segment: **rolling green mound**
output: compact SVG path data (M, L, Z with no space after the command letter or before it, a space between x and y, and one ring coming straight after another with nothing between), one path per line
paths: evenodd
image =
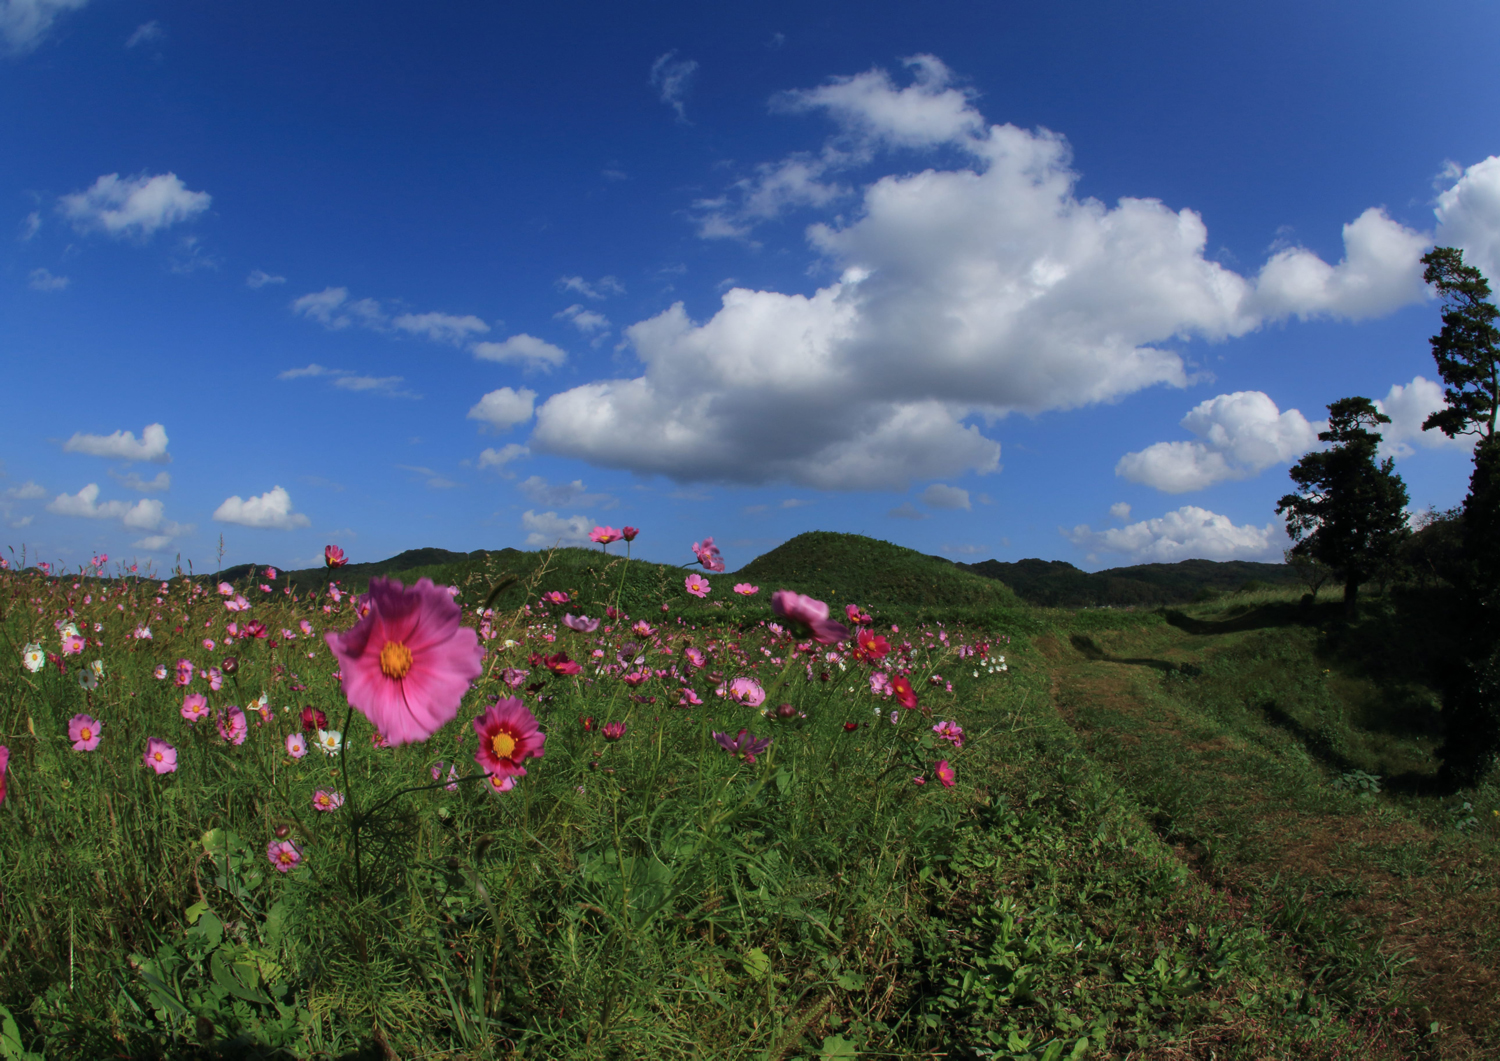
M1009 563L992 559L975 564L957 564L959 568L1005 583L1026 603L1046 607L1146 607L1186 603L1210 595L1234 592L1260 584L1279 587L1300 585L1298 577L1287 565L1239 561L1219 562L1197 559L1170 564L1154 563L1088 573L1067 562L1030 559Z

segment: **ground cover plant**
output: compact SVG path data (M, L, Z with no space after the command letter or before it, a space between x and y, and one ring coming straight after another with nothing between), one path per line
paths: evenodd
M1207 690L1218 679L1181 625L1139 612L1042 613L928 558L849 535L796 544L776 583L721 572L710 541L683 551L691 567L642 564L620 558L608 527L597 550L488 554L451 562L444 586L375 582L343 588L337 568L311 593L262 567L226 583L38 570L0 573L0 1057L1407 1057L1440 1041L1413 1017L1378 953L1362 966L1341 907L1295 927L1202 870L1184 837L1192 806L1139 781L1083 722L1057 646L1091 666L1147 670L1154 681ZM948 586L952 594L875 604L852 581L821 583L830 608L806 597L824 570L894 568L881 585ZM449 716L391 689L439 668L460 686ZM1336 790L1306 752L1293 783L1366 807L1358 777ZM1126 648L1132 631L1162 631L1184 640L1145 667ZM433 617L420 638L401 625L403 614Z

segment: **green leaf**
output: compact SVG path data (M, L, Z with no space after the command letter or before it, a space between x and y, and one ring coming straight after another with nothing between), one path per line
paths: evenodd
M854 1058L858 1056L856 1045L851 1041L838 1034L826 1036L815 1056L821 1059L831 1059Z
M234 996L247 1001L268 1005L272 1004L272 1000L256 988L253 982L247 985L241 981L224 961L222 950L215 950L210 962L211 973L216 983ZM253 967L246 965L235 965L235 969L244 970L247 977L255 977Z
M196 924L202 914L209 910L209 905L205 902L200 901L186 908L185 915L188 925Z
M771 971L771 960L762 948L756 947L747 952L742 956L741 963L747 973L756 980L765 978Z

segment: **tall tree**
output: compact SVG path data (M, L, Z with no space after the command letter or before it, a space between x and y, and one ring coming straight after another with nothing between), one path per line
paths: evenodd
M1454 577L1465 666L1455 668L1443 693L1445 740L1440 753L1446 775L1459 784L1474 784L1488 771L1500 750L1500 438L1495 437L1500 406L1500 310L1491 299L1491 287L1479 269L1465 264L1460 249L1439 246L1423 257L1424 278L1443 299L1442 329L1429 343L1445 388L1446 406L1426 419L1423 430L1439 429L1450 437L1477 435L1469 492L1462 507L1462 558Z
M1329 428L1317 437L1333 445L1328 449L1306 453L1289 472L1301 491L1282 496L1276 511L1287 516L1287 530L1296 543L1291 552L1328 566L1344 584L1344 599L1347 618L1357 618L1359 587L1388 564L1409 532L1405 512L1408 496L1403 480L1393 470L1392 458L1377 464L1378 425L1391 422L1367 397L1350 397L1329 405Z

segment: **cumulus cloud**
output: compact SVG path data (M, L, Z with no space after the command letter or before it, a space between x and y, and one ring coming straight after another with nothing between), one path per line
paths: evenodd
M89 483L75 495L60 494L45 506L48 511L57 515L95 519L120 519L125 527L138 530L155 530L163 523L163 503L155 499L142 499L133 504L117 500L97 503L100 491L97 484Z
M29 273L28 286L33 290L47 292L66 290L70 283L70 277L53 275L47 268L36 268Z
M938 483L934 483L925 489L920 496L923 503L934 509L947 510L971 510L971 505L968 491Z
M602 505L607 508L615 506L615 499L609 494L588 494L582 480L575 480L569 483L550 484L540 476L534 475L518 484L518 489L530 500L537 504L555 507Z
M1431 244L1431 236L1404 227L1387 216L1381 208L1371 208L1343 227L1345 257L1332 267L1304 247L1286 248L1274 255L1260 270L1249 309L1273 321L1294 315L1302 319L1323 316L1355 320L1384 315L1397 308L1431 297L1422 279L1421 256Z
M1092 562L1101 553L1121 554L1131 563L1174 563L1185 559L1232 560L1268 559L1278 556L1286 541L1283 529L1274 522L1261 527L1234 525L1229 518L1195 506L1185 506L1164 516L1097 532L1086 525L1078 525L1071 530L1059 528L1060 532L1076 546L1087 551Z
M522 514L523 528L529 532L526 541L527 545L533 547L548 547L555 544L570 545L584 545L588 543L588 535L592 528L592 522L587 516L577 515L562 517L551 511L539 513L528 510Z
M245 499L237 495L229 497L215 511L212 518L220 522L255 528L290 530L310 526L310 521L306 515L292 511L292 502L286 490L278 485L264 494Z
M1392 423L1382 426L1381 456L1407 457L1414 452L1411 442L1428 449L1450 449L1471 450L1477 440L1475 436L1462 436L1451 439L1439 430L1423 431L1421 426L1430 415L1446 406L1442 385L1417 375L1408 385L1394 384L1384 398L1375 400L1376 408L1392 418Z
M1225 480L1248 478L1275 464L1289 462L1319 445L1317 435L1326 425L1310 422L1296 409L1281 412L1271 398L1261 391L1245 391L1219 395L1194 407L1180 423L1199 438L1193 441L1161 442L1120 458L1115 470L1118 476L1173 494L1197 490Z
M511 443L498 450L491 448L484 449L479 456L477 463L478 469L493 468L502 468L512 461L531 455L527 446Z
M156 463L170 463L171 457L167 452L168 438L162 423L146 425L139 442L131 431L117 431L108 436L80 433L76 433L63 444L63 452L79 453L128 461L146 461Z
M1110 506L1110 513L1112 517L1121 522L1128 522L1131 514L1131 508L1130 504L1123 502L1118 502Z
M111 470L107 473L128 488L143 493L149 493L170 490L171 476L165 471L161 471L152 480L144 480L134 471L123 475Z
M6 52L13 55L24 55L39 46L61 13L82 8L89 0L0 0L0 37L4 40Z
M388 323L388 318L377 300L369 299L350 300L347 287L327 287L323 291L308 294L295 299L291 304L292 311L319 323L329 330L341 330L355 324L371 328L384 328Z
M265 286L282 284L286 282L286 277L270 274L260 269L255 269L246 277L246 285L253 289L259 289Z
M157 535L149 535L134 542L133 546L149 551L159 551L168 547L174 539L171 535L159 534Z
M593 300L602 300L610 296L625 293L625 288L618 279L607 274L594 283L590 283L580 276L567 276L559 278L556 285L561 290L575 292Z
M587 309L580 304L574 304L554 315L554 319L565 320L571 323L581 332L587 335L608 331L611 327L610 321L603 314Z
M88 190L59 197L59 210L81 232L102 231L111 236L146 239L160 229L194 218L209 208L212 199L208 193L191 191L171 172L152 176L144 174L122 180L117 173L100 176Z
M522 362L529 366L547 369L563 363L568 355L560 348L525 333L520 333L500 342L478 342L470 348L478 359L507 363Z
M489 325L474 315L461 316L432 312L420 314L404 314L396 317L391 321L393 328L436 341L461 345L472 336L489 332Z
M1437 220L1436 242L1440 245L1460 246L1464 251L1466 263L1482 269L1493 287L1500 288L1500 157L1492 156L1459 172L1456 182L1438 196L1435 212Z
M4 497L20 500L36 500L46 495L45 489L33 481L29 480L17 487L11 487L4 491Z
M650 71L650 83L660 90L660 100L673 108L679 121L686 122L685 101L691 86L691 81L699 66L695 60L677 60L675 49L662 55L655 60Z
M536 392L526 388L514 390L508 386L486 393L468 412L467 418L484 421L498 431L506 431L517 424L527 422L533 415Z

